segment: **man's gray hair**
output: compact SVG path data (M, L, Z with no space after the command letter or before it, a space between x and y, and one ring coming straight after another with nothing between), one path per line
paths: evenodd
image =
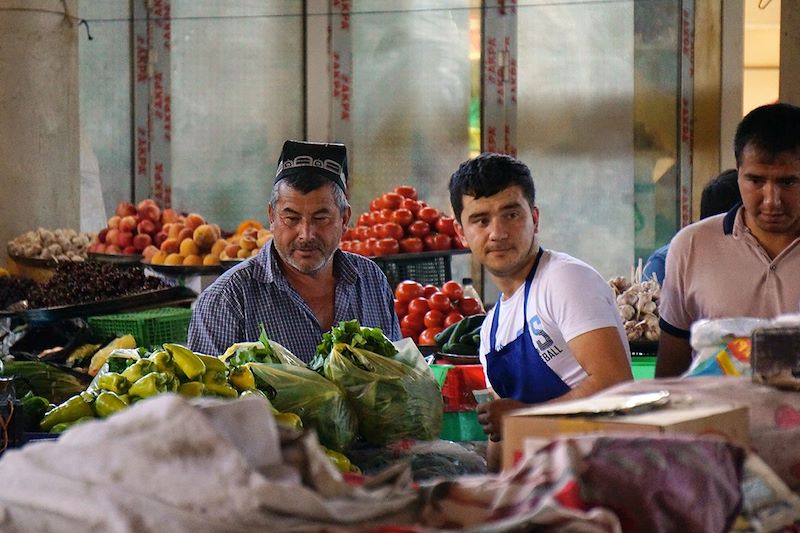
M269 204L273 210L275 209L280 195L281 187L288 186L305 194L326 185L331 187L333 194L335 203L339 210L341 215L344 216L346 210L350 205L345 193L341 188L329 180L323 177L315 184L315 180L302 176L295 176L283 179L273 185ZM293 178L300 178L296 180Z

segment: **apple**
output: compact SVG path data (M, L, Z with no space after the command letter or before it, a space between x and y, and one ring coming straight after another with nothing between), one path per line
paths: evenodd
M136 228L138 222L134 216L125 216L120 220L119 227L120 232L133 232Z
M120 216L116 215L114 215L108 219L107 226L110 229L118 228L121 218Z
M109 229L105 235L105 239L104 240L105 244L112 244L116 245L117 236L119 232L119 230L115 228L111 229Z
M131 202L123 201L118 204L116 211L116 215L122 217L136 215L137 211L136 207Z
M147 233L140 233L132 237L132 245L139 251L143 250L147 247L152 245L152 240L151 236Z
M150 219L146 218L142 218L137 226L137 232L140 234L151 234L155 233L156 227L154 222Z
M132 245L133 237L133 233L125 231L120 231L117 236L116 244L122 249Z
M153 222L159 221L161 216L161 211L154 201L149 199L146 199L139 203L137 207L137 212L140 220L149 220Z
M155 246L160 248L162 243L168 238L168 234L162 228L162 231L157 232L154 237L153 242Z
M126 247L122 250L123 255L124 254L130 254L128 255L138 254L139 252L134 246L130 245Z

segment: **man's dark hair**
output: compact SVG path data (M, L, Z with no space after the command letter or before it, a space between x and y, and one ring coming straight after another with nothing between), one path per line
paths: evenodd
M463 209L463 195L479 198L492 196L514 185L520 186L531 208L535 207L535 189L534 182L529 169L524 163L508 155L493 153L483 153L476 157L466 161L452 174L449 183L450 200L456 220L460 223Z
M729 169L724 171L710 181L702 190L700 206L700 218L702 219L715 215L728 212L733 206L741 202L741 196L738 184L738 171L735 169Z
M742 154L745 148L751 146L770 158L786 152L800 152L800 107L785 103L777 103L761 106L749 112L742 120L737 127L734 139L734 152L738 168L742 162Z

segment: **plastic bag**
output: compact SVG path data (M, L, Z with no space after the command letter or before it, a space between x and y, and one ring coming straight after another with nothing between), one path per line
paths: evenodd
M346 399L345 393L334 383L308 368L290 364L277 364L253 363L249 366L257 380L274 387L277 396L271 402L278 411L296 413L302 420L304 426L316 429L319 440L325 447L340 451L345 450L353 441L357 434L358 424L355 414Z
M329 355L324 362L323 371L325 376L342 387L357 415L360 433L371 444L385 444L405 437L426 440L437 438L441 430L443 409L442 396L435 378L415 344L407 338L393 343L399 352L392 359L370 351L343 344L334 344ZM349 351L351 356L345 355L344 351Z
M751 376L750 356L752 344L750 338L753 330L768 323L765 319L742 317L740 318L708 319L695 322L691 328L691 344L696 353L691 365L683 377L713 375Z

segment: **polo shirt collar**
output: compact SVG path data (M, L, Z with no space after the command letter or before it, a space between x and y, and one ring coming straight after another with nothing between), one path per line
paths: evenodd
M734 227L739 209L743 206L742 202L739 202L728 211L725 216L723 220L723 230L725 235L730 235L733 233Z
M285 277L280 270L278 263L278 256L277 252L274 248L274 243L271 239L261 250L255 259L254 278L265 283L272 283L278 281L284 283L288 283ZM353 261L349 256L338 249L334 253L333 261L334 271L339 281L344 283L353 284L358 280L359 274L357 269Z

